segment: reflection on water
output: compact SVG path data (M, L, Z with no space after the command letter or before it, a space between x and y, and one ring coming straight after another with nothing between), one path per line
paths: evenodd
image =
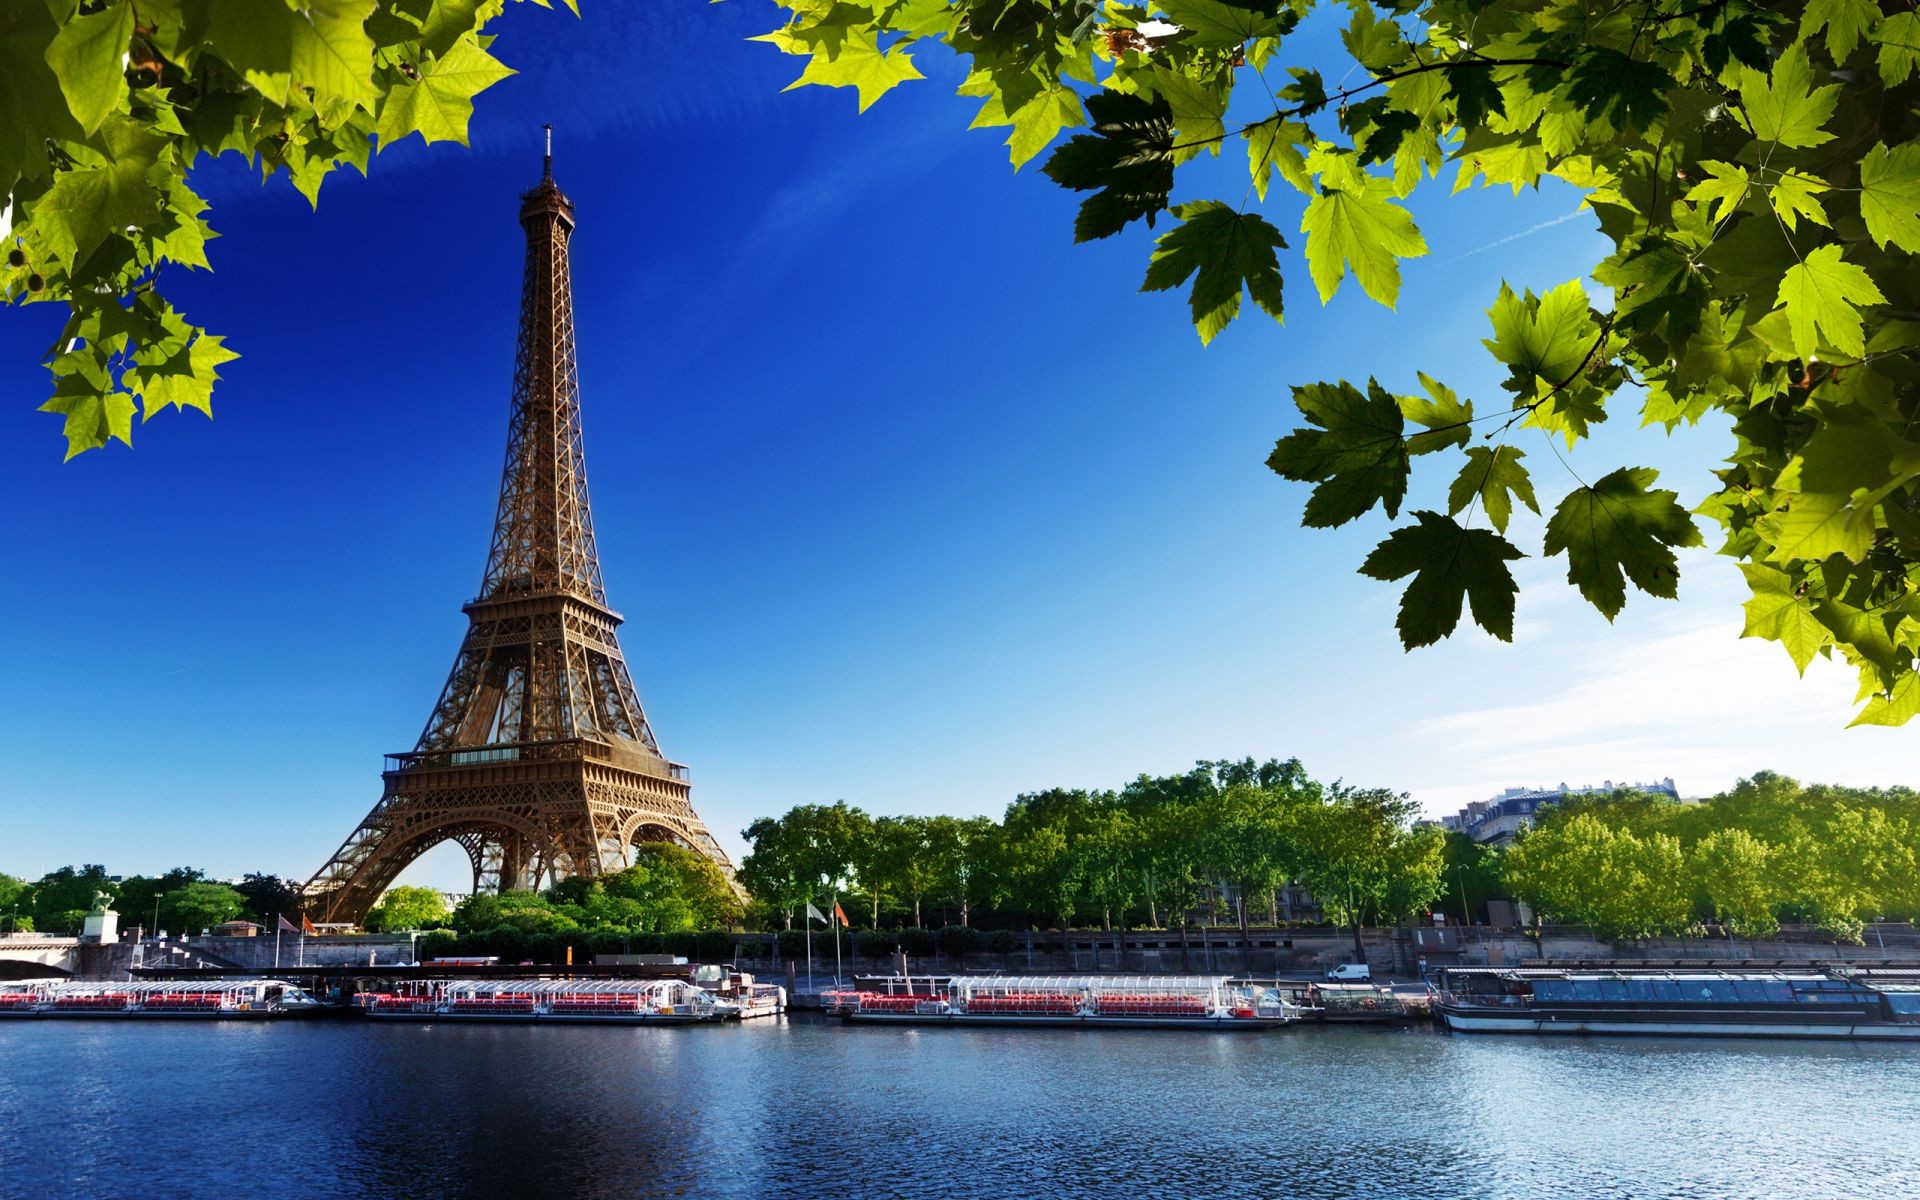
M1786 1198L1920 1196L1920 1047L1849 1044L1467 1038L1404 1030L1294 1029L1266 1035L1128 1031L853 1028L802 1020L699 1028L302 1024L0 1023L0 1193L61 1196L202 1195L242 1185L252 1194L369 1198L484 1196L893 1196L1038 1197L1143 1193L1180 1197Z

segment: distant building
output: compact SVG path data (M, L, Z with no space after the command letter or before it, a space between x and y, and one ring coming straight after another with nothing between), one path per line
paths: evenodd
M1455 814L1440 818L1437 824L1446 829L1465 833L1481 844L1503 846L1512 842L1519 831L1530 826L1539 810L1569 796L1607 794L1620 790L1667 796L1677 801L1681 799L1673 779L1669 777L1652 783L1604 781L1600 784L1571 787L1564 783L1555 788L1509 788L1490 800L1473 802Z

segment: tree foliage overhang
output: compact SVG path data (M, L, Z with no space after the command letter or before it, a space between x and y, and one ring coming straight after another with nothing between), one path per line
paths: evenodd
M1573 279L1540 295L1503 288L1492 301L1487 349L1508 372L1498 404L1475 404L1423 372L1415 394L1341 379L1293 389L1304 423L1274 447L1270 468L1311 488L1303 524L1338 527L1376 509L1398 519L1414 463L1452 475L1446 511L1413 511L1363 562L1363 574L1407 584L1397 624L1409 650L1451 635L1465 606L1482 629L1510 641L1517 587L1509 564L1524 553L1506 534L1514 503L1540 508L1513 435L1529 428L1574 446L1624 402L1667 431L1717 411L1731 418L1736 445L1699 513L1716 521L1751 585L1745 634L1778 640L1802 672L1816 654L1842 656L1860 672L1858 723L1902 724L1920 710L1920 604L1910 580L1919 551L1920 268L1920 19L1911 0L1827 0L1766 5L1730 0L1345 0L1343 44L1359 68L1342 87L1281 57L1315 0L781 0L791 19L763 39L808 61L796 83L855 87L861 109L918 72L913 54L943 44L968 64L960 94L981 99L974 127L1003 127L1016 168L1077 127L1043 162L1052 181L1085 194L1074 228L1079 242L1156 227L1142 291L1186 289L1199 338L1209 342L1242 312L1243 295L1279 320L1285 237L1259 210L1276 187L1305 194L1301 245L1312 288L1325 303L1348 281L1391 308L1400 287L1399 261L1428 251L1405 200L1454 163L1453 189L1559 180L1579 189L1614 250L1589 273L1610 299ZM1610 621L1624 606L1628 584L1655 597L1676 596L1679 548L1702 542L1691 516L1645 467L1624 467L1575 488L1548 516L1539 553L1564 557L1569 580ZM1174 199L1183 163L1228 152L1246 157L1244 199Z

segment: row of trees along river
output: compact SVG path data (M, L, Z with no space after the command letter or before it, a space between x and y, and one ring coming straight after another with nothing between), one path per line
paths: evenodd
M426 949L521 954L571 945L600 950L670 950L713 957L731 952L725 929L782 929L797 944L807 906L848 911L862 952L997 949L995 931L1098 926L1106 929L1330 920L1360 933L1365 924L1397 922L1433 909L1483 920L1488 899L1518 898L1544 919L1586 926L1608 940L1701 934L1711 922L1743 937L1768 937L1785 921L1816 924L1839 938L1859 940L1865 920L1920 917L1920 792L1804 784L1764 771L1697 805L1631 792L1568 798L1542 809L1536 826L1503 851L1413 820L1416 808L1404 794L1314 781L1297 760L1200 763L1183 775L1139 778L1119 790L1054 789L1018 796L1002 817L874 816L847 804L803 805L750 824L739 877L753 898L743 905L710 861L673 845L642 846L633 867L598 878L568 878L545 890L473 896L449 910L439 892L418 886L392 888L367 923L376 930L445 929ZM118 880L95 865L61 868L32 883L0 874L0 929L73 932L96 891L111 894L127 919L193 932L241 915L263 920L297 912L298 894L286 880L257 873L229 886L191 868ZM1313 901L1303 912L1290 901L1304 891Z

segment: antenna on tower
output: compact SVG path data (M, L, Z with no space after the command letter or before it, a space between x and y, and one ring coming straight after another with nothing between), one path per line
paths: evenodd
M547 124L543 126L545 133L545 153L543 169L543 178L548 181L552 181L552 124Z

